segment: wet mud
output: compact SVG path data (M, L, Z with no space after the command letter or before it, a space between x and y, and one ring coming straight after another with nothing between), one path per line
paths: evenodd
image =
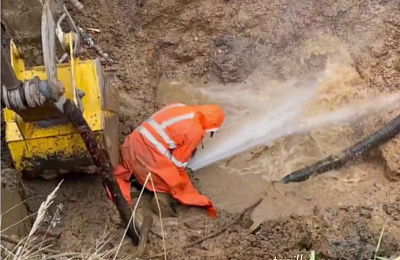
M400 89L399 59L400 31L400 7L397 1L292 1L265 1L251 0L211 1L175 0L117 1L95 0L83 2L86 11L82 14L72 13L80 26L101 30L91 34L95 42L117 62L111 66L104 63L106 70L116 71L120 93L120 124L121 140L160 106L171 101L202 103L207 101L181 91L187 87L228 86L238 84L243 87L254 88L270 80L280 81L324 70L334 75L320 87L318 97L306 113L317 114L333 110L338 106L379 93L392 93ZM359 124L316 129L306 134L284 137L269 144L235 156L229 160L196 172L194 184L204 194L211 198L219 210L217 220L210 220L202 209L178 207L178 219L166 219L164 223L167 247L175 247L168 255L172 259L293 259L298 255L309 256L312 249L319 259L372 259L385 221L385 230L378 255L392 257L400 255L399 202L397 177L386 178L388 174L394 177L399 169L395 159L387 157L398 155L398 146L392 144L386 152L374 151L367 159L311 179L305 183L282 185L271 183L296 169L346 147L388 120L400 110L393 109L392 113L378 114ZM111 248L117 246L123 233L118 212L108 199L99 176L78 174L65 177L50 213L54 214L60 207L60 221L52 229L54 246L61 251L86 251L106 233ZM178 249L184 245L221 228L239 212L260 197L265 200L238 224L231 227L221 235L184 250ZM32 180L24 182L24 197L47 196L61 180ZM162 252L159 221L155 218L146 256ZM2 169L12 167L9 160L2 137ZM126 238L120 254L133 254L135 249ZM27 202L30 212L36 212L42 200L33 199ZM261 75L257 84L246 84L253 75ZM84 57L95 57L95 53L87 51Z

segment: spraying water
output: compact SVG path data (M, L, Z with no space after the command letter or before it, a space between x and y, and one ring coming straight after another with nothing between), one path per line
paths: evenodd
M239 86L237 90L228 85L229 90L217 88L202 89L202 94L219 101L227 115L227 119L220 132L216 134L214 138L205 140L205 150L199 150L195 157L190 161L189 166L192 170L197 170L251 149L259 145L267 144L281 137L296 133L303 133L317 127L328 126L350 121L372 112L387 109L397 104L400 99L400 94L394 94L383 96L361 104L351 105L310 118L304 117L304 108L317 94L318 79L314 78L306 81L291 81L283 83L271 83L271 88L262 89L249 87L245 89Z
M299 117L306 102L312 98L315 94L315 87L306 88L302 87L294 91L288 96L287 101L276 105L268 111L260 111L264 115L248 115L246 120L242 122L234 121L230 121L231 124L227 124L223 130L215 136L211 142L206 143L206 149L200 150L190 163L189 167L196 170L249 149L261 143L265 143L285 135L292 133L295 129L291 126L295 120Z

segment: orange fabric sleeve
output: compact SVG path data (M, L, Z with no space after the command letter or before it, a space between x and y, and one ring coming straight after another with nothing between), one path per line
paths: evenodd
M183 163L187 163L190 159L193 153L201 142L204 136L204 130L200 129L193 129L190 133L185 136L183 145L180 146L173 151L173 156L179 161ZM179 172L180 171L184 170L184 168L179 168Z

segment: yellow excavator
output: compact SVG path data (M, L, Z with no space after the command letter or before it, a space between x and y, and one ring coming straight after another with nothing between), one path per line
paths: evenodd
M27 178L53 178L65 173L76 172L97 172L102 176L104 184L108 187L124 222L128 225L131 213L112 174L112 170L119 158L118 104L118 90L112 84L108 84L99 59L83 60L78 57L82 41L86 40L81 28L77 26L64 4L60 1L52 0L39 1L19 0L2 1L2 24L12 37L9 43L9 56L2 44L1 63L1 103L4 115L6 140L15 169ZM23 61L29 54L29 48L23 48L24 53L19 52L16 42L30 33L34 36L35 31L41 38L41 49L43 56L43 65L27 67ZM131 224L128 232L134 243L138 244L138 238ZM22 13L16 14L14 9L25 5L30 7ZM40 32L35 26L40 23ZM31 40L23 39L25 43Z

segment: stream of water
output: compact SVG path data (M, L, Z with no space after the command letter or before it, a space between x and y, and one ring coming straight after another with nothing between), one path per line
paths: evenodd
M233 89L229 89L229 94L220 88L219 93L212 89L203 90L203 94L225 107L228 113L226 122L212 139L208 138L205 141L205 149L199 149L196 155L190 162L188 167L197 170L251 149L257 146L268 144L281 137L296 133L304 133L318 127L327 127L352 121L373 112L377 112L388 109L398 104L400 94L388 94L368 100L361 103L349 104L336 110L327 112L313 117L305 117L303 112L308 102L316 97L316 82L308 81L299 85L291 83L269 92L256 91L252 97L251 90L237 92ZM239 105L239 109L231 109Z
M282 137L297 133L306 133L315 128L332 126L345 123L349 124L353 120L359 120L372 113L381 113L398 105L400 100L400 93L381 94L366 92L364 87L358 89L354 84L360 76L356 73L346 73L328 68L322 72L299 79L287 80L283 82L269 79L262 75L253 75L245 82L237 84L221 85L203 84L192 79L180 78L163 81L158 88L159 103L180 102L187 104L202 104L211 103L219 105L224 111L225 119L221 129L211 139L208 135L203 141L204 149L198 149L196 155L189 163L188 167L194 170L198 170L261 145L267 145ZM338 98L344 100L343 105L331 109L331 103L337 103ZM317 102L321 101L322 94L322 106L311 106ZM327 92L321 94L321 88Z

